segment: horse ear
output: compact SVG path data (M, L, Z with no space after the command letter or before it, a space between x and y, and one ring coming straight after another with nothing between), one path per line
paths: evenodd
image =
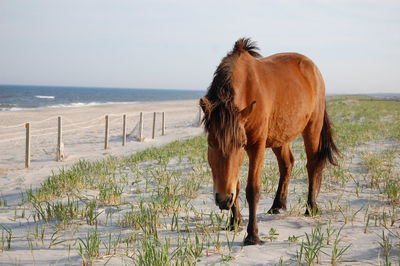
M240 118L242 122L245 122L253 110L254 106L256 103L255 99L253 102L242 110L240 112Z
M199 104L203 111L206 116L209 116L210 112L211 114L212 109L212 105L210 101L205 97L201 97L203 98L200 98Z

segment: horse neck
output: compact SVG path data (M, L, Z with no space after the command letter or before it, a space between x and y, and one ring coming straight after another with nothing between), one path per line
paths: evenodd
M253 100L257 100L256 92L255 90L257 86L256 82L258 81L257 74L258 76L257 67L257 59L250 55L249 53L245 52L240 55L236 61L233 70L233 76L232 80L235 98L234 99L234 104L241 110L248 106Z

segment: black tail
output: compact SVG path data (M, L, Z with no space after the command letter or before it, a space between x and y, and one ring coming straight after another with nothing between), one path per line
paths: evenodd
M336 146L333 139L333 134L330 121L327 113L325 108L324 115L324 120L322 130L321 132L319 145L318 150L318 157L319 159L324 161L328 161L333 165L337 166L338 164L337 159L335 155L340 156L340 152L338 148Z

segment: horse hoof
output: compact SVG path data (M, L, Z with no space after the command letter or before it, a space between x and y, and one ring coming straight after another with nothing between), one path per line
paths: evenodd
M240 227L238 225L234 226L236 225L230 225L232 224L228 225L223 229L226 231L235 231Z
M280 209L278 208L272 208L270 209L269 209L267 213L270 214L280 214Z
M232 223L232 222L224 228L224 230L229 231L236 231L236 232L240 231L240 226L244 224L243 223L242 220L239 220L239 222L236 222Z
M244 243L244 245L261 245L265 242L261 240L260 240L258 236L250 236L248 235L245 240Z
M315 207L307 207L305 212L305 216L310 216L312 217L317 215L321 213L320 212L317 206L313 206Z
M226 231L237 232L241 232L242 230L242 229L239 225L233 226L234 225L229 225L225 227L224 230Z

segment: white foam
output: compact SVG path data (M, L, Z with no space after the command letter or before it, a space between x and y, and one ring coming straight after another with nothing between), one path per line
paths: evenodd
M55 99L55 96L49 96L39 95L34 96L37 98L44 99Z
M13 107L15 106L9 107L0 107L0 112L5 112L27 110L43 109L48 108L76 108L83 107L96 106L103 105L118 104L120 105L138 103L133 101L131 102L94 102L84 103L80 102L67 104L61 104L45 106L35 107L24 107L26 108L20 107Z
M118 104L131 104L136 102L91 102L87 103L77 102L78 103L60 104L47 106L50 108L69 108L80 107L97 106L101 105Z

